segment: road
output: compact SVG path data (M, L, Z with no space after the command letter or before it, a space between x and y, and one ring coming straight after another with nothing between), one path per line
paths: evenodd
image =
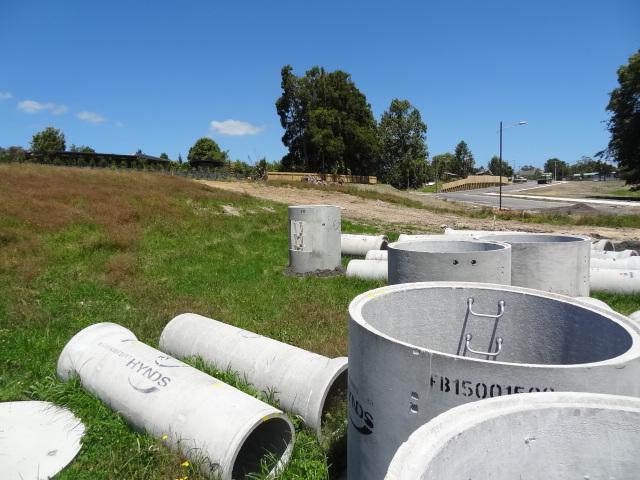
M630 203L631 207L614 201L610 202L599 200L592 200L576 198L564 198L556 200L551 197L535 197L526 195L527 191L540 188L545 188L532 181L520 184L502 186L502 208L516 210L542 210L566 207L580 203L587 203L592 207L607 213L618 213L629 208L633 208L634 204ZM499 207L499 187L490 187L488 188L446 193L430 194L438 198L495 208Z

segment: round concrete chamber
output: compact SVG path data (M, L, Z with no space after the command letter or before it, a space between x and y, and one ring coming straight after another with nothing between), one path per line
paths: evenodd
M447 411L413 433L396 453L387 473L386 480L441 480L445 479L540 480L619 480L640 478L640 400L636 398L602 394L561 392L563 393L532 393L475 402Z
M433 239L425 240L421 240L397 242L388 245L388 284L408 283L422 281L464 281L503 284L511 285L511 248L510 244L488 241Z
M492 240L512 244L511 285L520 286L572 296L589 296L590 290L589 272L590 266L591 239L585 236L525 233L517 234L501 234L497 233L481 237L480 240Z
M289 266L292 271L300 274L321 271L333 270L341 266L341 207L328 205L299 205L288 207L289 223Z
M640 396L640 326L627 317L560 295L520 287L462 282L432 282L393 285L365 292L354 299L349 306L348 455L349 478L382 479L398 447L418 428L439 414L455 406L482 399L526 392L581 391Z

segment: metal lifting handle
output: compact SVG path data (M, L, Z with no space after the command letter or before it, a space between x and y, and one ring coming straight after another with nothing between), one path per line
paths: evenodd
M494 357L500 354L502 347L503 341L502 337L498 337L496 340L497 351L493 352L487 352L479 351L475 350L470 347L470 342L472 339L472 335L467 333L465 337L466 343L466 350L474 354L481 355L492 356Z
M478 317L491 318L498 319L502 317L505 312L505 301L501 300L498 302L499 310L498 314L483 314L477 313L472 310L472 306L474 302L474 300L472 297L467 300L468 311L474 316Z

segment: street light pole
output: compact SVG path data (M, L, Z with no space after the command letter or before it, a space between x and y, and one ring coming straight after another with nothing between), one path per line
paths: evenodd
M500 142L499 151L499 177L500 175L499 182L499 210L503 209L502 208L502 137L503 123L504 122L500 121L500 139L499 144Z

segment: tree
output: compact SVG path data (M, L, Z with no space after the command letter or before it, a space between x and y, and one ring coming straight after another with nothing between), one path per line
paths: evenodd
M216 142L212 139L208 137L199 138L190 149L187 157L189 162L200 161L204 161L213 162L222 165L227 160L227 156L226 152L222 151Z
M561 179L569 176L571 172L571 168L568 163L554 157L547 160L544 165L544 172L555 174L555 179Z
M617 71L619 86L610 93L610 100L606 108L612 115L608 123L608 127L611 137L608 146L608 154L616 160L619 166L620 175L630 184L640 184L640 50L629 58L629 63L620 67Z
M72 144L69 149L70 152L87 153L95 153L95 151L92 147L81 145L83 146L77 146L74 144Z
M406 100L393 99L388 110L383 113L378 129L380 152L380 162L378 166L378 175L384 183L388 183L398 188L415 188L420 186L427 180L427 148L425 142L427 127L421 118L420 112Z
M432 158L432 163L431 161L433 176L434 178L443 179L448 179L448 178L452 172L455 161L454 155L448 152L447 153L436 155Z
M178 162L181 166L183 164L183 160L181 156L181 154L179 154L178 158Z
M475 161L473 155L467 145L464 141L460 141L456 146L454 154L455 159L452 168L452 172L462 178L465 178L474 171Z
M513 176L514 172L512 167L503 159L501 162L499 156L493 155L488 164L488 168L493 175L500 175L508 177Z
M375 170L378 152L375 120L366 98L357 88L348 73L341 71L327 72L321 67L312 67L302 78L294 75L292 67L288 65L281 70L281 80L282 95L276 100L276 108L282 126L285 131L281 141L290 150L282 159L283 168L288 170L341 173L351 173L359 175L372 174Z
M35 153L42 154L42 161L45 163L52 163L55 157L55 153L65 151L66 147L65 138L64 134L60 130L53 127L47 127L46 129L33 135L31 142L31 151Z
M169 160L169 156L164 152L162 152L159 157L160 158L165 160Z

